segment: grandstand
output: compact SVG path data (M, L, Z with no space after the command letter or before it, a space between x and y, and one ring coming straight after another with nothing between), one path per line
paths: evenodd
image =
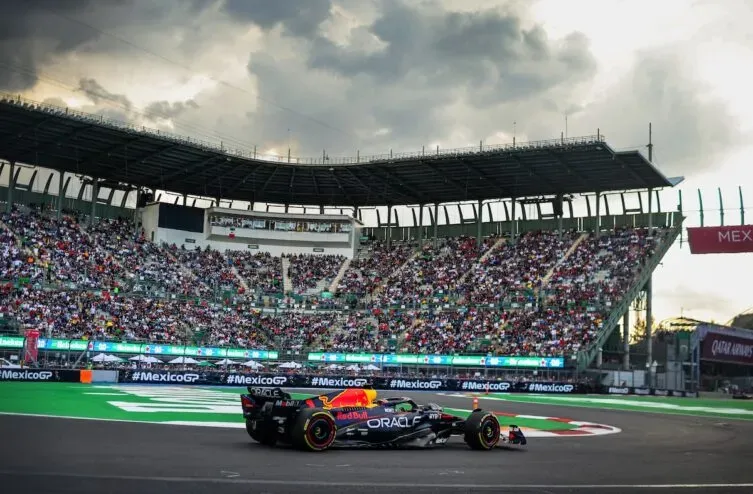
M567 366L583 370L600 360L599 350L621 322L626 339L630 302L645 295L650 322L651 274L682 229L682 213L660 211L656 191L675 186L681 179L667 179L638 151L616 152L602 135L499 146L346 159L270 157L215 146L7 96L0 99L0 173L10 178L0 231L3 253L0 280L4 280L0 305L10 336L25 328L38 328L47 339L144 342L150 344L281 351L283 355L316 352L392 355L475 355L564 359ZM373 207L387 208L386 222L378 213L376 226L365 223L362 212ZM636 193L648 198L647 208L627 209L624 197ZM394 209L399 206L411 210L412 224L400 224ZM66 193L73 175L83 183L76 198ZM31 180L23 185L18 179L21 166L34 168ZM574 215L576 195L586 201L587 216ZM622 211L610 211L607 194L622 198ZM170 204L154 199L166 192L184 200ZM451 225L449 211L456 207L462 221ZM283 205L285 212L270 212L269 204ZM59 179L57 195L50 191L53 177ZM245 200L252 204L244 210L232 205ZM211 203L208 208L195 207L198 199ZM464 206L470 207L472 218L464 218Z

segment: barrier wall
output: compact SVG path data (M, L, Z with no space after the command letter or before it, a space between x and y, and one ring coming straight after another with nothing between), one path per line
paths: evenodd
M595 392L592 388L581 384L552 382L524 382L451 379L408 378L394 377L359 377L330 375L326 376L295 374L244 374L233 372L160 371L138 370L120 371L119 378L120 383L140 383L241 386L266 386L300 388L323 388L370 387L380 390L417 390L447 392L467 392L471 391L486 392L521 392L572 394Z
M8 369L4 368L0 370L0 381L44 382L80 382L80 370L38 369Z
M653 388L609 386L592 386L579 383L494 381L479 379L437 379L369 376L362 377L331 375L279 374L244 374L235 372L169 371L135 370L96 370L92 371L45 369L0 369L0 381L53 382L111 382L143 384L193 385L216 386L256 386L313 389L330 389L352 387L369 387L379 390L404 390L450 392L530 393L547 394L597 394L687 397L697 397L697 393Z
M681 397L698 397L698 393L676 390L670 390L657 388L635 387L611 386L605 386L599 391L603 394L618 395L658 396Z

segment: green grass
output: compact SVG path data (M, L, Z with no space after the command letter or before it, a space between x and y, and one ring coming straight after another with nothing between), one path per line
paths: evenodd
M166 389L159 386L139 387L52 383L0 382L0 412L117 420L159 422L190 421L242 423L239 395L246 388L195 388L187 387ZM518 426L541 430L564 430L574 428L566 423L546 420L500 416L500 422L504 425L512 423ZM130 405L145 410L152 410L156 407L167 408L161 411L132 411L122 409ZM446 411L463 417L469 415L470 410L452 409ZM294 399L311 395L293 393ZM132 393L141 393L140 397ZM110 404L115 401L118 405Z
M586 407L604 409L658 413L732 419L753 420L753 401L664 397L648 397L601 395L585 395L581 396L497 394L491 394L487 396L480 396L480 401L501 401L577 407Z

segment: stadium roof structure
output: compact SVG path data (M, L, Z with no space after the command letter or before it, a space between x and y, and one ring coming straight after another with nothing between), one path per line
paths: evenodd
M665 178L639 151L615 152L601 135L506 145L364 157L331 159L325 156L314 159L261 156L249 151L231 151L217 145L137 127L69 109L30 101L14 96L0 95L0 159L92 177L110 183L143 187L195 196L277 204L336 206L373 206L423 204L661 188L675 186L678 180Z

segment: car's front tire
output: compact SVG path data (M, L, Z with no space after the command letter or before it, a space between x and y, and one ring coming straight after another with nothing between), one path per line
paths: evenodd
M321 409L309 408L304 408L299 412L291 431L291 441L293 446L298 449L307 451L318 452L329 449L335 441L337 431L337 427L333 416L327 411Z
M497 445L500 439L501 430L499 422L496 417L492 413L481 410L478 410L471 413L465 424L465 431L464 438L466 443L471 449L478 450L491 450Z

